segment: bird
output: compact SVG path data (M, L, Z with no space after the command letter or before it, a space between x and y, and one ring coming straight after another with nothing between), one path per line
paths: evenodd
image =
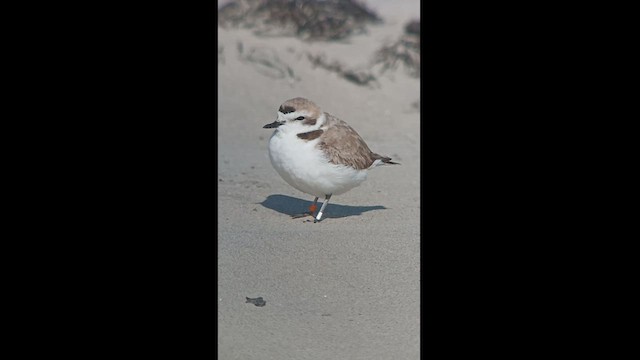
M320 107L310 100L301 97L297 97L286 101L278 108L276 121L262 126L268 129L275 129L269 140L268 152L271 163L278 174L292 187L304 193L315 196L314 202L309 208L309 212L291 216L296 218L314 215L314 224L321 221L326 207L332 196L342 194L361 184L367 178L368 170L383 165L400 165L389 157L372 152L359 134L344 121L335 116L323 111ZM317 208L317 201L324 196L323 204L317 214L313 214Z

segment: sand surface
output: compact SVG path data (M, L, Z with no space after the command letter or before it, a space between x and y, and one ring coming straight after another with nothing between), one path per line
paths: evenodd
M420 173L419 139L420 119L418 110L412 104L420 99L419 80L399 71L379 76L374 87L359 86L325 69L313 67L305 53L323 53L330 60L337 60L349 66L364 66L379 47L400 37L406 22L419 17L419 1L378 1L365 2L386 21L381 25L369 26L369 34L354 36L337 43L316 42L310 43L291 37L257 37L251 30L218 28L218 257L218 355L223 359L418 359L420 351L419 195ZM275 120L278 106L286 100L298 96L310 98L324 110L346 121L362 136L373 151L391 157L402 165L374 168L364 184L346 193L332 198L323 221L316 224L288 216L305 210L314 198L289 186L273 169L268 158L267 145L272 130L261 127ZM260 307L245 302L246 297L263 297L267 305ZM277 67L264 66L259 59L266 59Z

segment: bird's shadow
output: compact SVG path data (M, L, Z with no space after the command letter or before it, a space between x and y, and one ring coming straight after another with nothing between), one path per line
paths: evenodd
M284 195L269 195L264 201L259 204L269 209L291 216L309 211L309 206L314 202L300 199ZM383 210L388 208L379 205L375 206L356 206L340 205L329 202L325 208L323 218L338 218L350 216L360 215L365 212L375 210ZM320 198L317 203L318 209L320 208L324 199Z

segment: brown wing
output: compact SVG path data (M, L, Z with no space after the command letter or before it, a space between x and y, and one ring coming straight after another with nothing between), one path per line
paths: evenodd
M385 158L372 152L364 141L355 130L343 121L325 112L327 120L326 125L332 125L327 127L322 127L325 131L319 145L328 155L329 161L335 164L343 164L360 170L369 168L377 158L385 160Z

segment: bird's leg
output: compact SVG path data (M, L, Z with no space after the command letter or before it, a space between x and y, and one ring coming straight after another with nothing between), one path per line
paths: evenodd
M309 207L309 211L312 216L315 211L316 211L317 207L317 202L319 198L317 197L315 197L313 204L312 203Z
M316 197L313 203L309 207L309 212L305 212L301 214L293 215L292 218L301 218L307 216L313 216L313 214L317 208L317 205L318 197Z
M325 195L325 201L324 201L322 206L315 219L314 218L314 223L315 223L321 220L324 210L330 199L332 195L333 194L327 194L329 195Z

